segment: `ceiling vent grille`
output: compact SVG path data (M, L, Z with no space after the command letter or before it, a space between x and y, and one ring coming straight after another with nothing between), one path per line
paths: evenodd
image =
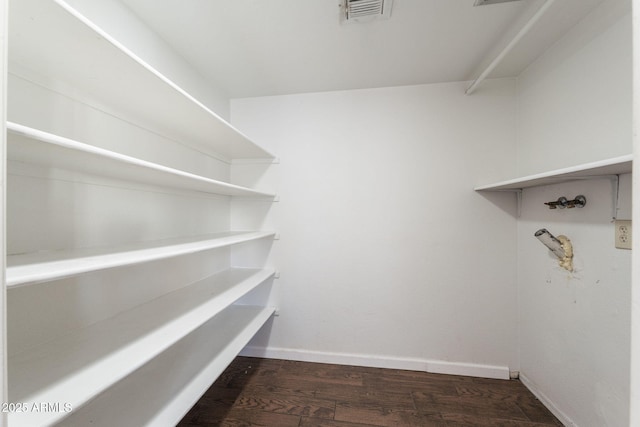
M391 13L392 0L344 0L344 8L343 21L349 22L358 21L366 21L378 18L386 18L390 17Z

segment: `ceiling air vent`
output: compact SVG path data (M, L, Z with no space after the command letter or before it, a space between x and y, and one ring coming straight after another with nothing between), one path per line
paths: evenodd
M342 20L343 22L366 21L379 18L389 18L391 14L392 0L344 0Z
M474 6L481 6L494 4L507 2L518 1L520 0L476 0L474 4Z

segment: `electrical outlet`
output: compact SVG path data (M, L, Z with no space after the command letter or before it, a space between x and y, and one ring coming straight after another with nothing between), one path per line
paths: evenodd
M615 220L615 247L621 249L632 249L632 243L631 239L632 235L632 220Z

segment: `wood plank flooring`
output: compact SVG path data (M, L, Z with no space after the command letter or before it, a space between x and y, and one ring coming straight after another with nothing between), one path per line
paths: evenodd
M563 426L518 380L495 380L407 371L311 363L279 360L237 357L179 424L180 427L226 426L310 427L423 426L456 427L514 426L533 427Z

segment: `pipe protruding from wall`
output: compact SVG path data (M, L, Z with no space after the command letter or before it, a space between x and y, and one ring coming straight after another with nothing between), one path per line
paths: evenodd
M559 260L559 265L563 268L569 271L573 271L573 266L572 262L573 254L573 250L571 242L566 236L560 235L557 238L550 233L547 229L543 228L535 232L534 236L540 240L548 249L552 251Z

